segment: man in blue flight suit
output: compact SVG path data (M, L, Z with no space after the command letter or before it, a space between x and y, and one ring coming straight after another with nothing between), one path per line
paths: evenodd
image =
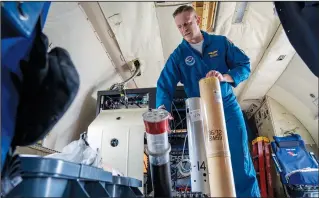
M244 120L241 109L232 90L231 86L236 87L240 83L248 78L250 73L250 63L249 59L242 50L237 47L224 36L210 35L205 32L200 30L199 23L200 22L193 7L189 6L180 6L173 14L174 19L177 26L184 39L180 45L176 48L167 61L165 66L159 77L157 84L157 91L156 104L158 108L170 109L173 96L178 82L183 83L187 97L199 97L199 80L204 77L209 77L216 76L220 81L229 143L230 147L233 172L237 197L260 197L260 193L254 168L248 148L248 143L247 133Z

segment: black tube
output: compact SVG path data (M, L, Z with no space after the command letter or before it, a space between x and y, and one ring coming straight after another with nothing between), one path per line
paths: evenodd
M169 162L162 165L155 165L151 164L151 171L152 181L154 192L154 197L172 197L172 190L171 179L170 162Z

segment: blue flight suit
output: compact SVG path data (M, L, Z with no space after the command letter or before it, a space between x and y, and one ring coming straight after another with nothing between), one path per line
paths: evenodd
M238 48L224 36L212 35L202 31L204 39L202 53L202 55L190 46L186 39L176 48L167 61L165 66L161 73L157 83L156 106L164 105L166 109L170 109L173 96L178 82L183 83L187 97L200 97L199 86L199 80L204 77L209 71L214 70L218 71L222 74L229 74L233 79L234 83L221 82L221 89L224 107L225 117L226 124L230 148L232 165L237 197L260 197L260 193L253 164L249 152L248 145L249 145L245 123L241 109L232 90L231 86L235 87L241 82L247 79L250 73L250 61L243 51Z

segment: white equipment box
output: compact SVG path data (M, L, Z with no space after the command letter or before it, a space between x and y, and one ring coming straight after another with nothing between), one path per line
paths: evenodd
M145 128L142 116L148 109L146 108L138 108L134 109L122 109L101 111L100 113L88 128L88 142L93 149L101 149L102 162L118 170L126 176L134 178L143 181L143 176L144 138Z
M311 145L315 148L316 146L314 141L307 129L303 125L297 118L293 115L284 107L276 101L267 95L265 99L259 110L255 113L255 117L256 125L258 130L259 136L263 136L268 137L273 142L273 136L284 136L288 135L288 132L293 132L299 134L307 145Z

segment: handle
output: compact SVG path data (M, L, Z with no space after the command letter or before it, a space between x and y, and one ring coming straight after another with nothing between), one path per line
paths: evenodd
M311 156L313 160L316 164L318 167L318 161L316 157L313 152L309 152L309 153Z
M274 154L272 154L272 159L274 160L276 167L277 171L281 173L282 171L282 170L277 159L277 156Z

